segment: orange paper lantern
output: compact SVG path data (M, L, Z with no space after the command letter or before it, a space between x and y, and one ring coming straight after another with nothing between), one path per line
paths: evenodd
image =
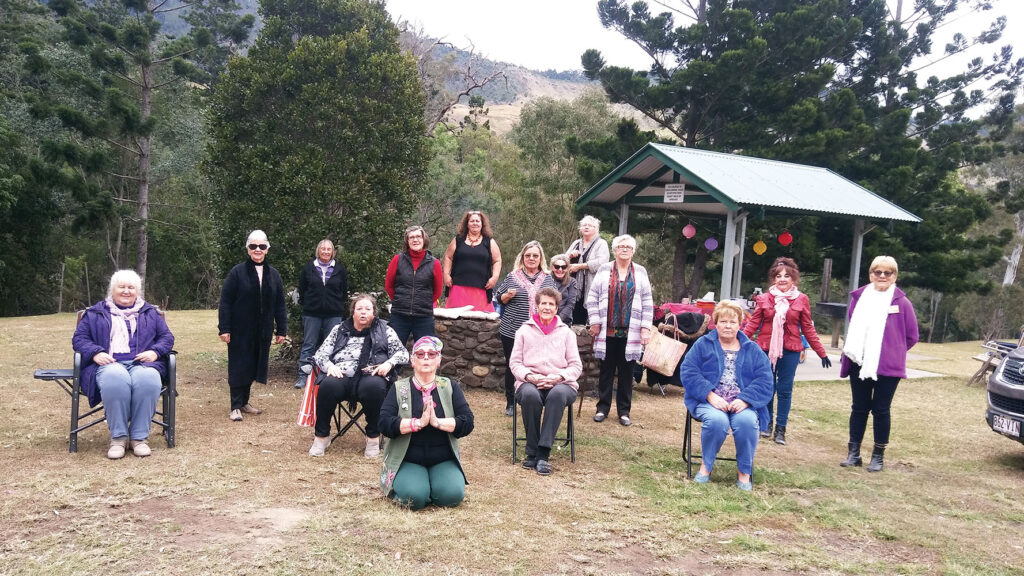
M754 253L758 255L762 255L766 252L767 248L766 243L762 240L758 240L752 247Z

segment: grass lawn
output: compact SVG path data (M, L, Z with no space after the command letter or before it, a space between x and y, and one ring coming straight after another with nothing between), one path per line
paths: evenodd
M36 368L70 367L74 315L0 319L0 575L31 574L566 574L1024 574L1024 446L992 433L984 422L985 390L963 385L976 368L977 343L917 346L913 352L929 358L910 364L947 377L902 381L894 402L892 438L883 474L843 469L850 395L847 382L797 382L786 447L761 442L755 461L755 490L749 495L734 488L735 464L719 463L708 486L688 482L680 456L684 410L681 391L674 387L664 399L641 384L634 395L633 427L593 423L594 398L586 398L577 426L577 462L564 452L553 455L554 475L545 478L510 463L511 421L503 416L503 396L493 391L471 390L466 394L476 416L476 430L461 443L470 484L462 507L409 512L381 498L377 487L380 462L362 457L362 437L350 431L317 460L307 455L312 430L295 426L299 399L292 363L273 366L270 385L253 387L253 403L267 411L236 424L227 420L226 349L217 338L215 311L172 311L167 316L179 350L178 445L171 450L154 433L152 457L106 461L107 429L100 425L79 435L79 453L67 453L68 397L55 384L31 379Z

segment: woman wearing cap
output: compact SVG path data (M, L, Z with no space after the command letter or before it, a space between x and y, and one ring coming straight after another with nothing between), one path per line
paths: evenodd
M263 230L253 230L245 242L248 259L232 268L224 280L219 306L219 337L228 347L228 376L230 392L230 421L242 421L242 413L255 415L263 412L249 404L252 382L267 383L271 340L280 345L287 335L287 316L281 275L265 261L271 244Z
M820 359L823 368L831 368L831 363L812 323L810 301L806 295L798 290L799 270L794 260L787 257L776 258L769 271L768 278L772 285L767 293L757 296L753 313L744 325L743 333L750 338L758 332L757 344L768 356L773 368L774 392L773 400L768 404L768 417L765 422L761 422L760 437L773 436L774 443L786 445L785 433L792 401L795 373L805 346L801 338L801 332ZM778 404L774 433L772 429L773 406L776 397Z
M446 304L446 308L458 308L471 305L474 311L494 312L491 302L491 291L498 281L501 269L501 256L499 247L494 240L488 217L482 211L467 211L458 225L456 237L449 243L443 259L443 269L444 285L450 289Z
M435 327L433 311L434 303L440 298L442 289L442 271L440 263L429 250L429 238L422 226L410 226L405 231L403 241L403 250L394 256L389 264L385 279L385 290L392 302L391 314L389 323L404 346L411 332L414 341L422 337L435 335Z
M456 506L464 499L467 481L462 467L459 448L459 439L471 433L474 426L473 414L458 384L436 374L441 361L442 342L430 336L421 338L414 343L411 361L414 373L412 377L400 379L388 390L380 414L380 430L388 439L384 449L384 460L380 478L380 486L385 495L415 510L421 509L430 504L449 507Z
M571 266L567 255L561 254L553 257L551 261L551 273L561 297L561 301L558 307L557 315L565 325L569 326L573 324L573 311L580 294L577 281L572 277L568 271Z
M891 424L890 406L900 379L906 377L906 359L909 349L915 345L919 337L917 321L913 306L903 291L895 286L899 267L891 256L877 256L869 266L871 283L851 292L848 314L847 332L844 344L840 377L850 376L852 403L849 428L848 458L839 465L846 467L861 466L860 446L865 432L869 414L873 414L873 432L874 448L867 468L869 472L882 472L884 452L888 444Z

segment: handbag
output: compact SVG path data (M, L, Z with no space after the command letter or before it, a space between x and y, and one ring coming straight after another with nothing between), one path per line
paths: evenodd
M315 425L316 419L316 400L319 384L313 375L318 373L315 371L308 377L299 411L297 426L310 427Z
M672 377L687 348L686 344L676 339L666 336L659 330L654 330L640 360L643 366L665 376ZM675 316L670 314L669 316L675 325Z

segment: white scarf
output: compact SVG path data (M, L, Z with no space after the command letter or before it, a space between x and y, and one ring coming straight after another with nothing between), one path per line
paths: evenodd
M135 303L132 307L125 309L119 308L113 301L109 296L105 301L111 316L110 353L130 353L130 335L136 333L138 314L145 302L142 298L137 298Z
M895 293L895 283L885 291L879 291L870 286L863 291L853 311L847 331L843 352L853 362L861 366L860 379L877 379L882 343L890 306Z
M783 292L773 285L769 290L770 294L774 297L775 310L775 314L773 318L768 355L773 368L773 370L778 359L782 357L784 349L784 331L786 316L790 307L790 301L796 299L800 293L796 286L791 286L789 290Z

